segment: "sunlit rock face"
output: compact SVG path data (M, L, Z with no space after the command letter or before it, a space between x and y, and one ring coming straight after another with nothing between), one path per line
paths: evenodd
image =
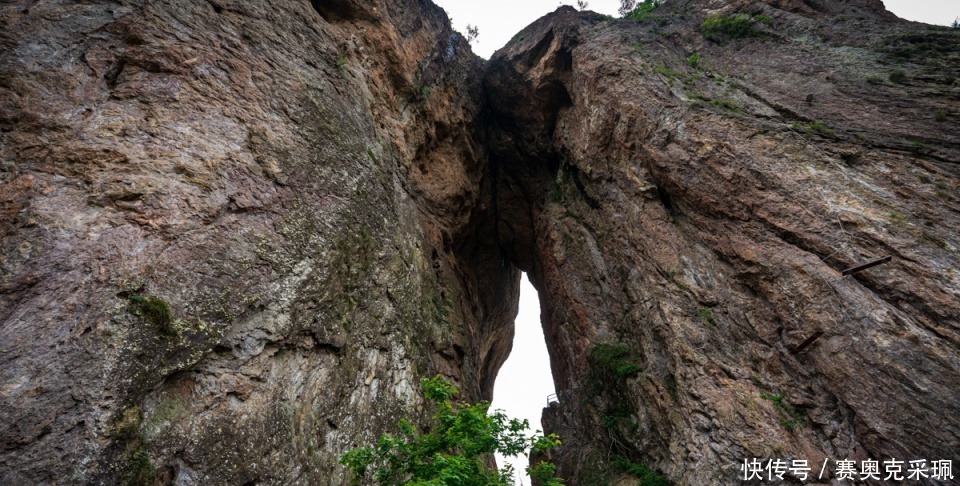
M959 31L896 20L872 2L849 2L809 12L787 2L670 2L646 20L631 23L563 8L530 26L490 60L486 78L490 107L490 150L496 167L500 239L513 260L531 275L542 296L545 329L561 405L548 409L543 424L566 439L555 458L572 484L586 484L610 472L607 463L616 456L653 467L679 484L733 484L745 458L805 459L818 466L825 459L954 459L960 447L960 353L960 258L958 185L960 88L956 83ZM706 39L700 22L716 15L745 14L755 29L749 37ZM841 271L889 255L892 261L846 276Z
M7 2L0 16L0 484L345 484L339 454L393 430L398 418L425 416L419 380L440 373L459 383L464 400L489 399L498 369L510 351L520 269L528 271L541 294L544 326L560 401L546 411L544 425L565 441L552 456L570 485L629 480L607 466L612 457L645 464L678 484L730 484L744 458L955 459L960 446L960 329L960 252L958 31L896 20L876 1L818 2L672 1L641 21L617 20L563 8L528 27L484 66L441 10L427 1ZM699 28L705 17L747 15L752 30L742 39ZM886 256L892 260L845 277L841 271Z

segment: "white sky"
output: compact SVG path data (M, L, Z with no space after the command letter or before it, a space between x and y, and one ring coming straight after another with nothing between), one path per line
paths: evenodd
M530 423L531 431L542 430L540 418L548 396L554 393L554 387L544 335L540 323L540 308L537 293L524 274L521 282L519 311L516 321L516 327L513 350L498 374L491 409L502 409L510 418L527 419ZM523 474L528 462L526 457L509 460L520 474L517 484L529 485L529 478ZM503 465L504 458L498 457L498 462Z
M492 408L504 410L510 417L530 420L532 430L540 430L540 417L548 395L554 393L552 375L549 368L549 360L540 323L540 308L536 291L524 276L521 287L520 308L516 323L516 334L512 353L501 369L495 387ZM447 11L457 31L466 32L466 24L479 26L479 36L472 49L479 55L488 58L527 25L563 4L576 5L575 0L433 0ZM948 25L960 15L960 0L884 0L887 9L902 18L934 24ZM588 0L590 10L616 16L620 0ZM525 457L512 461L523 479L518 484L529 485L529 478L522 474L528 462Z

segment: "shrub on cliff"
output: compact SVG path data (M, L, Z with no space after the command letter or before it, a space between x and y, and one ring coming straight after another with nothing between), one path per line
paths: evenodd
M169 307L166 302L161 299L154 297L145 297L135 294L130 297L130 311L148 321L165 334L171 335L176 334L176 330L173 325L173 321L172 314Z
M642 370L637 361L634 351L623 343L600 343L591 348L588 354L587 359L590 366L587 378L588 385L596 389L605 389L611 386L620 386L625 379L636 375Z
M625 18L638 21L647 19L657 8L661 6L662 2L661 0L645 0L624 15Z
M747 15L742 14L732 15L718 15L709 16L701 23L700 30L707 39L717 42L721 42L727 39L731 39L757 36L758 32L754 19Z
M488 414L489 403L465 404L454 404L451 399L459 392L455 386L439 376L422 381L424 396L437 409L428 432L420 433L412 423L405 419L399 422L400 435L382 435L374 445L346 452L339 460L355 474L354 482L359 483L368 478L380 486L408 485L483 486L511 486L514 472L510 465L498 470L487 465L486 458L495 453L510 457L528 453L531 449L536 453L559 446L560 440L553 434L545 436L527 436L528 420L509 419L500 412ZM554 475L555 465L548 462L542 462L527 468L527 473L545 486L558 486L562 484Z

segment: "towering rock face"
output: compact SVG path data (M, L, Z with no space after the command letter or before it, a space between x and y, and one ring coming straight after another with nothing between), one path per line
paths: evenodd
M958 32L896 20L876 1L672 1L639 21L616 20L563 8L530 26L484 67L441 11L427 0L162 1L6 3L0 12L0 484L344 484L336 456L391 429L399 417L423 416L418 380L439 372L459 382L466 400L490 399L494 378L510 347L520 268L529 271L539 291L560 403L547 410L544 423L566 442L554 456L571 485L611 480L607 462L614 456L649 465L679 484L729 484L743 458L896 458L960 459L960 325ZM740 14L747 38L699 27L706 16ZM891 262L845 277L839 271L887 255Z
M960 444L960 239L960 179L959 31L899 21L874 2L670 2L640 21L613 20L564 8L534 23L491 59L487 77L491 115L490 151L496 168L500 238L512 259L531 274L540 294L545 332L561 403L546 410L544 425L564 437L565 446L555 457L571 484L597 484L610 478L609 458L619 456L654 467L679 484L733 484L745 458L822 460L882 458L956 459ZM737 13L750 26L744 38L700 24L709 16L732 20ZM840 271L889 255L893 261L846 277Z
M518 272L499 257L484 145L478 142L482 65L439 8L427 1L207 1L9 2L2 7L0 79L0 231L0 484L341 484L346 481L336 463L338 454L392 429L399 416L420 416L419 379L440 372L460 381L468 399L490 397L494 374L510 348Z

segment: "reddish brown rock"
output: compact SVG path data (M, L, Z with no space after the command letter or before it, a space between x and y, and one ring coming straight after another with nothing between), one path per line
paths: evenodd
M524 30L484 68L438 7L404 1L7 2L0 14L0 484L343 484L338 454L391 430L398 418L423 415L418 380L440 372L458 381L467 400L486 399L510 346L520 268L530 272L539 291L560 404L549 409L544 421L566 444L552 455L569 484L628 483L631 478L607 464L616 457L650 466L677 484L730 484L744 458L960 459L960 389L959 141L958 31L897 20L875 2L673 0L639 23L561 9ZM756 30L747 38L705 37L698 27L707 15L751 15ZM848 276L841 271L886 255L892 261Z
M960 31L896 20L867 1L826 7L813 18L774 2L709 3L671 1L643 22L614 20L564 7L527 28L490 60L487 79L492 115L491 149L497 170L501 240L518 266L531 272L541 295L545 329L561 405L545 416L545 426L565 438L565 447L554 456L573 485L616 474L606 464L617 455L655 468L679 484L733 484L744 458L829 459L956 459L960 444L960 352L960 253L958 200L960 144L958 67ZM716 13L756 15L756 36L713 43L698 31L701 20ZM599 388L590 384L601 367L595 361L617 349L630 351L618 363L638 366ZM841 270L890 254L893 261L844 278ZM797 354L790 353L816 331L824 335Z
M392 429L400 416L420 416L419 379L441 371L461 382L469 400L490 396L494 374L509 348L516 302L516 269L499 263L485 149L478 141L482 65L440 9L426 2L307 2L13 2L0 7L0 131L0 484L343 484L337 455Z

